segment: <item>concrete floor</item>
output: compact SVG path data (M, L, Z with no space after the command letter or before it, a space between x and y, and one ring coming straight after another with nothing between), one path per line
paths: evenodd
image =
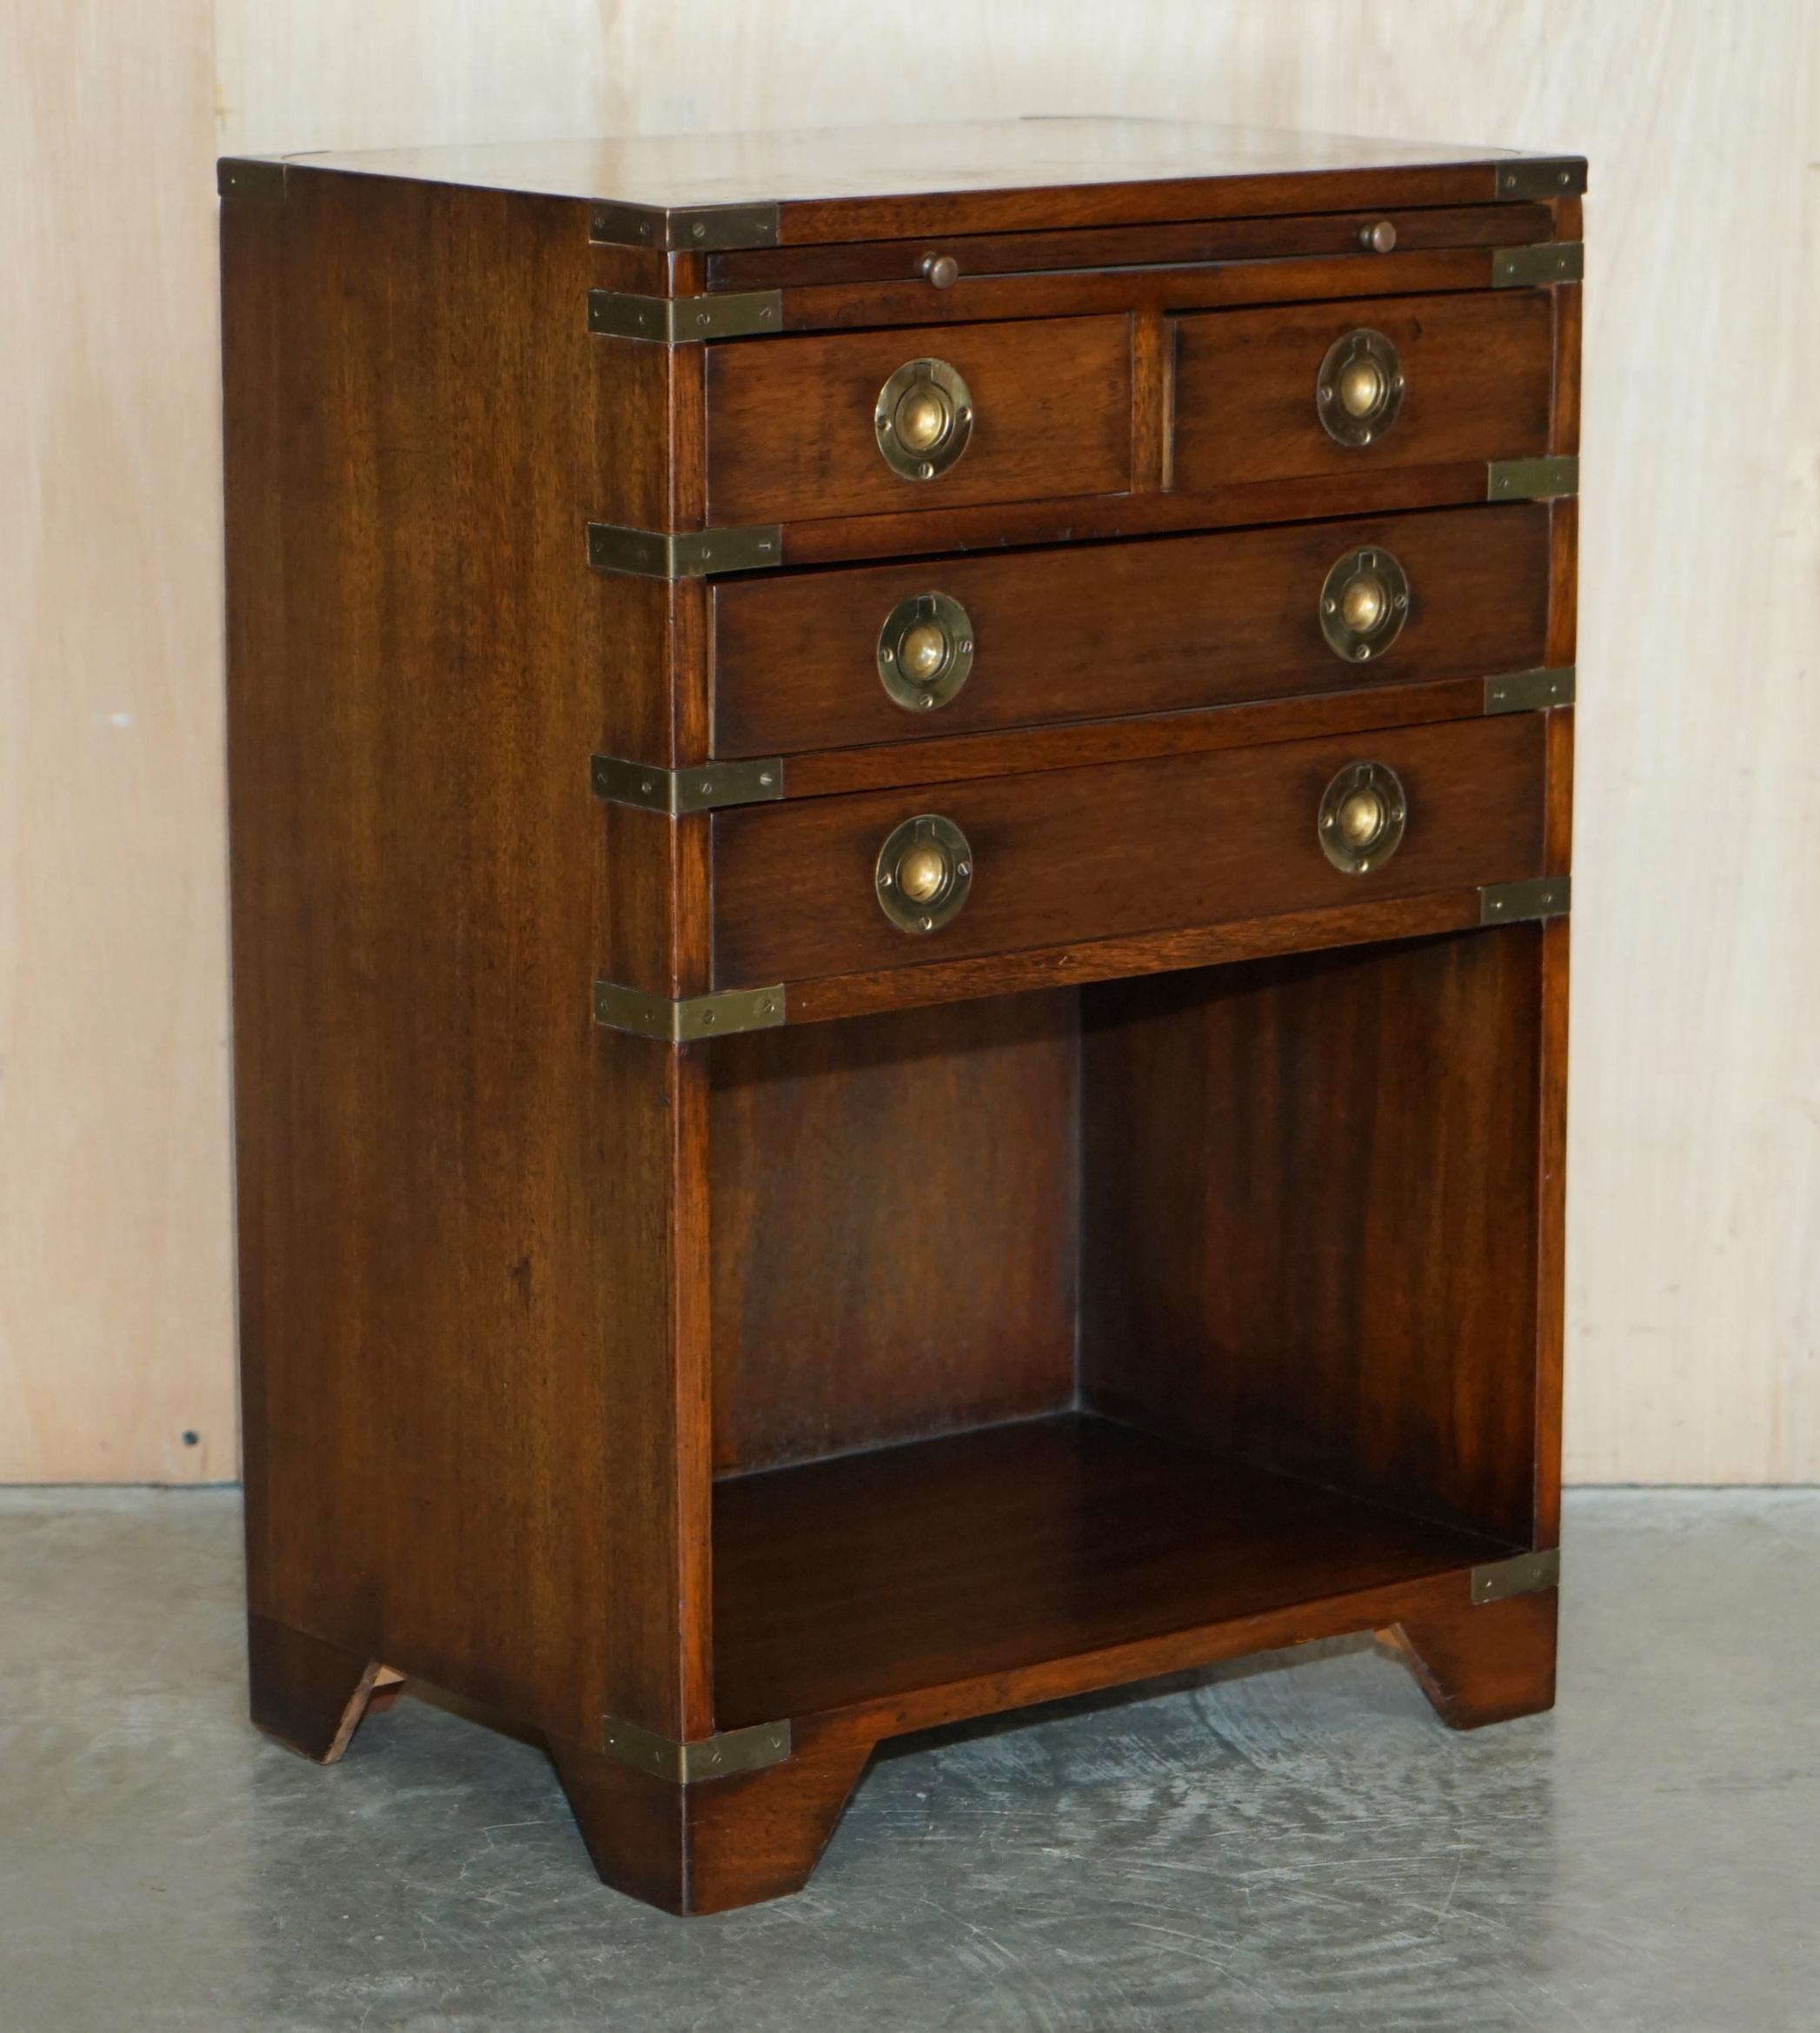
M540 1752L412 1699L365 1727L340 1768L319 1771L259 1738L242 1718L237 1500L231 1493L0 1492L0 2027L4 2032L563 2033L569 2029L813 2033L1114 2033L1125 2029L1504 2033L1504 2030L1813 2033L1820 2011L1820 1493L1585 1493L1570 1505L1561 1700L1557 1714L1460 1737L1441 1730L1399 1666L1363 1644L1329 1645L1179 1680L1152 1697L1082 1700L1026 1720L918 1738L876 1761L807 1894L743 1913L684 1923L601 1889Z

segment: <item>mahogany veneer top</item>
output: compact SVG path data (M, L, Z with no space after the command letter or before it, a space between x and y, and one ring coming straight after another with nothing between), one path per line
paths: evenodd
M669 209L775 203L783 207L778 239L789 243L954 229L995 229L1152 219L1265 214L1331 202L1479 203L1495 198L1494 168L1516 151L1320 136L1272 130L1110 117L1067 117L707 136L681 135L304 155L292 160L299 169L326 169ZM1034 191L1046 193L1039 213L1028 209Z

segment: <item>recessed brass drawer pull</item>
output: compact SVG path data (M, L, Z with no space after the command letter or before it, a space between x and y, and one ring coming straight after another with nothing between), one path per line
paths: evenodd
M1383 334L1363 327L1349 332L1330 347L1321 363L1316 383L1316 412L1325 429L1338 444L1354 448L1368 446L1396 421L1404 397L1405 378L1397 347Z
M964 453L971 436L974 407L966 383L956 369L946 361L927 357L907 362L885 382L875 403L874 425L879 448L887 464L902 477L914 481L931 480L951 467Z
M1410 582L1402 565L1390 551L1378 547L1365 547L1343 554L1328 571L1321 590L1319 612L1323 636L1334 653L1348 662L1367 661L1387 649L1401 632L1409 615Z
M953 821L939 814L921 814L907 821L892 831L880 850L875 868L875 891L885 914L900 929L915 935L933 932L952 920L966 902L973 876L973 855L966 836Z
M1323 853L1334 867L1347 874L1364 874L1390 859L1402 840L1407 816L1407 800L1401 781L1389 767L1372 761L1350 764L1332 777L1319 802L1317 833Z
M953 698L966 682L971 669L974 644L973 624L961 603L938 591L908 596L893 606L881 628L876 647L876 663L881 683L893 701L907 710L919 711L937 708Z

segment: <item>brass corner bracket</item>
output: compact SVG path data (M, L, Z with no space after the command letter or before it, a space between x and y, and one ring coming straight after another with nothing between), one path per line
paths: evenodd
M787 1021L787 993L782 984L762 988L718 992L676 1000L599 980L594 986L594 1019L602 1027L652 1039L672 1046L730 1034L781 1026Z
M1584 276L1584 243L1579 242L1555 242L1493 250L1491 285L1497 288L1538 286L1581 281Z
M1495 194L1499 200L1535 200L1584 195L1587 187L1588 164L1584 157L1536 157L1503 162L1498 168Z
M1496 501L1549 498L1577 495L1579 490L1579 461L1578 455L1554 455L1488 462L1486 499Z
M280 158L225 158L217 161L217 189L219 196L254 199L267 202L283 202L287 194L288 164Z
M674 817L722 807L780 800L784 795L784 763L780 757L715 762L681 770L672 770L598 754L590 758L590 784L595 798Z
M1525 921L1567 914L1571 912L1571 877L1561 875L1484 886L1479 890L1482 925Z
M1488 716L1573 704L1577 696L1577 666L1534 668L1485 679L1482 714Z
M776 246L780 233L780 207L774 202L741 205L719 205L673 210L667 208L598 200L589 207L589 239L594 242L652 249L658 251L716 251Z
M591 289L588 294L588 328L591 333L673 345L694 342L771 334L783 329L782 296L780 290L664 298L605 289Z
M759 570L780 565L783 553L782 530L780 525L762 525L679 533L656 532L590 522L587 528L589 565L595 570L674 581L721 573Z
M692 1741L678 1742L615 1717L607 1717L602 1724L602 1749L607 1755L639 1771L682 1786L756 1770L787 1762L792 1752L792 1726L789 1721L750 1726Z
M1481 1605L1558 1586L1561 1559L1558 1548L1520 1554L1498 1562L1475 1566L1471 1572L1471 1601L1475 1605Z

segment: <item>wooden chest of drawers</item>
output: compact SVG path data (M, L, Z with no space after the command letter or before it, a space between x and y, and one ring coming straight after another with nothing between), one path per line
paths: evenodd
M799 1887L881 1738L1245 1652L1357 1630L1386 1633L1449 1723L1469 1727L1548 1706L1554 1667L1582 162L1110 122L1030 122L989 129L615 143L223 163L236 1060L253 1714L266 1730L323 1759L404 1676L448 1687L545 1737L603 1877L673 1910L724 1909Z

